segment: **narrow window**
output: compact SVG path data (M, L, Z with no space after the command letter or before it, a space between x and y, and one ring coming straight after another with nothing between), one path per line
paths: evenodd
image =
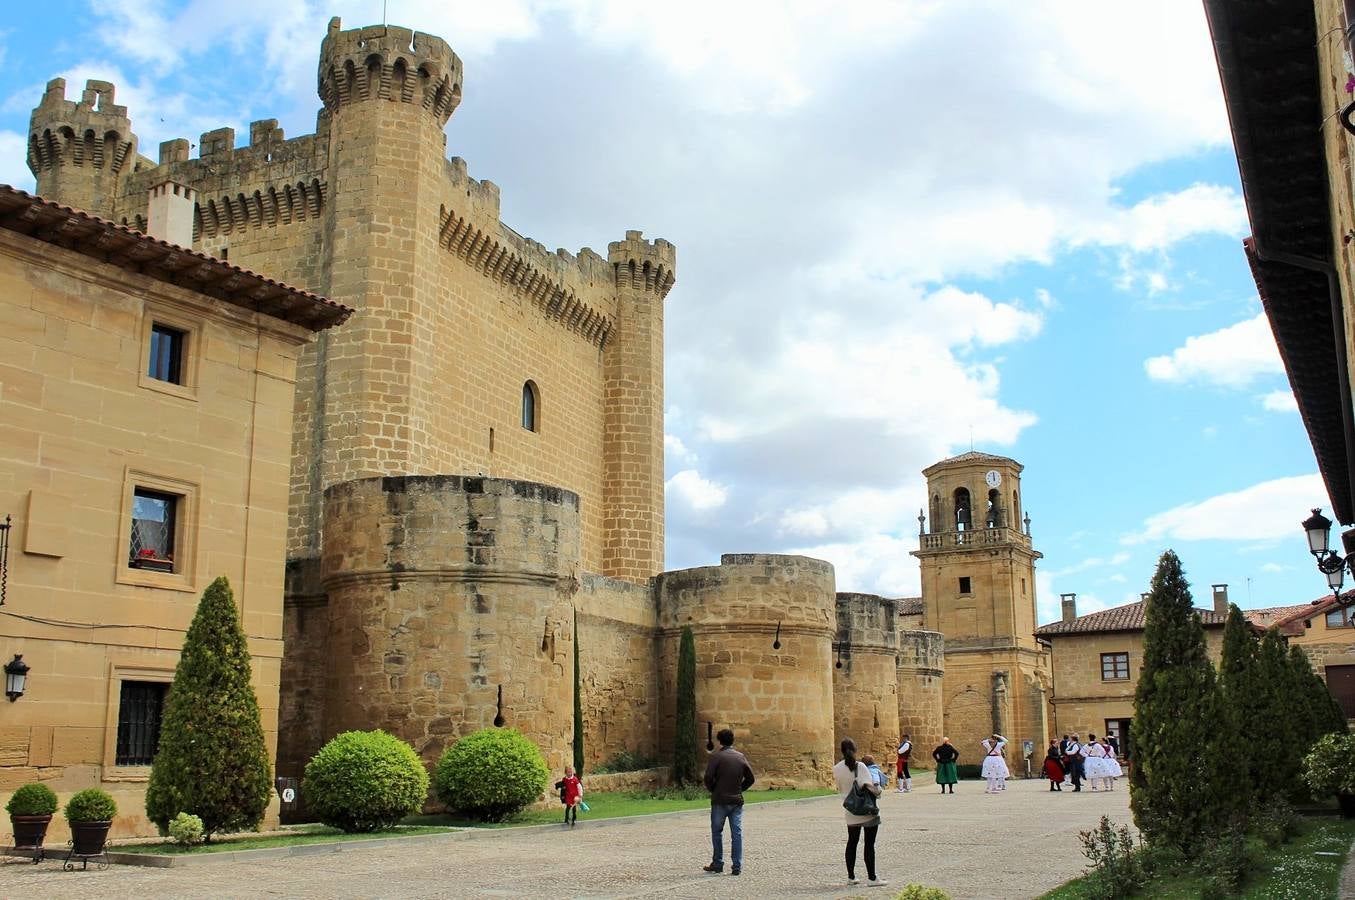
M183 358L186 332L154 322L151 330L148 375L153 379L175 384L183 384Z
M174 556L178 507L181 496L141 488L134 489L132 521L129 551L129 567L172 573L175 569Z
M1330 628L1340 628L1345 627L1347 623L1344 608L1337 608L1330 611L1326 614L1326 625Z
M538 417L539 399L538 390L534 382L528 381L523 384L522 399L522 427L527 430L535 432L539 430L539 421Z
M1022 597L1026 595L1026 580L1023 578L1020 579Z
M1002 527L1002 519L1000 507L1000 494L998 490L992 489L988 494L985 523L988 528Z
M1129 656L1127 652L1120 653L1101 653L1102 680L1127 680L1129 676Z
M119 766L151 766L158 747L164 701L169 687L168 683L124 681L121 684L115 764Z
M972 526L970 492L965 488L957 488L954 493L954 502L956 531L968 531Z
M971 578L968 576L963 576L958 578L959 586L959 592L962 594L971 594Z

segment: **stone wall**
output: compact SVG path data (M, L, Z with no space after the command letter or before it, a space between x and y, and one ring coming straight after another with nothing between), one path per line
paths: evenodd
M585 793L607 793L641 791L648 791L667 786L671 780L672 768L668 766L627 772L586 775L585 780Z
M350 729L382 728L410 742L431 766L449 743L470 732L495 725L516 728L537 744L553 772L572 760L573 596L578 586L579 499L567 491L533 483L458 476L365 479L334 486L326 492L323 580L329 599L329 658L325 721L326 736Z
M929 753L942 742L944 718L942 690L944 670L944 637L940 633L924 631L900 631L898 635L898 716L901 732L910 735L914 745L913 759L925 767L933 765Z
M849 736L856 742L860 756L870 755L887 770L895 758L900 734L899 727L897 607L894 601L874 595L855 593L837 593L836 598L836 616L835 653L833 674L834 716L837 741Z
M668 749L673 743L677 654L681 628L689 625L694 632L697 661L696 703L700 745L706 746L706 723L714 730L730 726L765 787L829 784L835 753L832 681L835 590L833 569L828 563L804 557L752 554L722 555L720 565L668 572L654 580L659 614L659 689L660 693L659 746Z
M576 598L584 731L585 772L623 750L657 759L662 755L657 744L657 721L659 717L659 699L657 659L657 612L649 588L597 575L584 574Z

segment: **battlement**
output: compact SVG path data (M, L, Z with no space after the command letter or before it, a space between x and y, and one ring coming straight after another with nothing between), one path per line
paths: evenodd
M653 241L645 241L640 230L627 230L625 240L610 243L608 247L608 259L614 265L615 279L618 287L628 287L655 293L662 299L675 283L676 271L676 248L671 242L660 238Z
M36 177L60 165L72 165L119 174L136 156L136 137L132 132L126 107L114 103L115 87L111 82L89 79L78 101L66 100L66 79L54 77L47 85L39 106L33 110L30 120L28 163Z
M327 110L333 112L349 104L378 99L417 105L430 112L440 127L445 125L461 100L462 62L441 38L404 28L376 25L342 32L340 17L333 17L321 49L318 73L318 93Z

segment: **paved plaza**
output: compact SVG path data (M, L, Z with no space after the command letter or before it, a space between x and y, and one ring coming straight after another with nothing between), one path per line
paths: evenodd
M751 805L745 811L745 870L740 877L707 875L699 868L709 860L708 813L700 811L592 823L582 819L574 830L553 826L476 833L471 839L416 839L404 845L282 858L221 862L165 869L115 866L103 872L63 872L57 863L0 865L0 896L57 898L189 896L327 898L504 897L677 898L746 897L887 897L909 881L942 887L956 898L1032 898L1084 871L1077 835L1107 813L1115 822L1129 822L1127 785L1112 793L1050 794L1044 780L1012 781L1004 795L984 795L981 782L963 782L953 797L918 779L911 794L886 793L881 802L883 821L877 847L880 875L890 882L884 889L846 886L842 856L846 832L836 797Z

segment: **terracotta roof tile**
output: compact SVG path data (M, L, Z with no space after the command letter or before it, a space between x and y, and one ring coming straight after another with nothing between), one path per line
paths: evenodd
M1140 601L1129 604L1080 616L1068 622L1059 621L1042 626L1035 631L1037 637L1050 637L1059 635L1104 632L1138 631L1143 629L1145 624L1145 604ZM1218 614L1211 609L1196 608L1205 627L1226 625L1226 616Z
M922 597L905 597L896 599L899 616L922 615L924 610Z

